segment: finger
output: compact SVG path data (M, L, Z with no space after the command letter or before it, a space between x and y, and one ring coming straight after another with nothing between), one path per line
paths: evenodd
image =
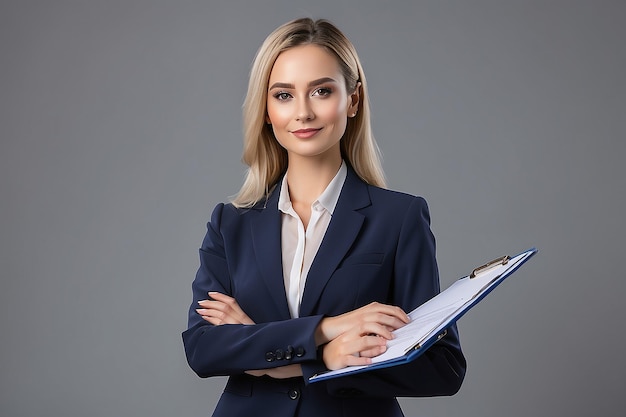
M378 355L386 350L386 339L376 336L365 335L356 337L347 334L337 340L337 353L341 356L359 356L372 357Z
M362 365L367 365L372 363L372 358L381 354L386 350L386 345L379 345L377 341L372 342L364 339L372 339L375 337L363 337L357 341L348 345L343 346L338 350L341 352L335 360L335 367L355 366ZM363 351L364 354L359 353Z
M340 336L324 346L322 350L322 358L327 368L331 370L340 369L347 366L356 365L367 365L371 363L371 357L367 356L360 356L359 352L373 350L376 346L380 346L381 340L384 344L384 339L368 336L355 336L354 331L351 331Z
M222 293L213 291L209 291L211 292L208 292L209 297L214 300L219 301L226 303L232 302L236 302L234 298Z
M407 324L411 320L408 316L404 311L397 307L387 306L383 311L376 311L375 313L379 318L383 317L388 323L392 324L397 327Z
M217 316L207 315L201 315L202 318L206 321L214 325L218 326L228 324L245 324L243 323L242 323L237 320L235 320L230 317L221 318Z
M198 304L206 308L211 308L224 311L233 310L239 306L234 299L228 296L222 294L216 293L210 293L213 294L219 294L219 297L211 297L210 299L198 301ZM220 298L219 300L216 298Z
M254 321L252 321L239 305L235 298L226 295L218 292L208 292L209 296L216 301L208 301L208 303L218 303L213 308L221 309L231 315L235 318L242 324L254 324Z
M204 302L199 302L203 308L196 309L196 312L201 315L215 318L220 322L217 324L245 324L249 325L255 323L242 311L233 311L233 309L221 302L209 301Z
M378 321L376 322L383 326L390 331L396 330L405 326L407 323L403 322L395 317L385 316L384 317L380 317Z
M226 316L230 316L237 320L241 320L245 317L247 317L240 308L234 308L234 306L226 304L220 301L203 300L198 302L199 305L205 309L209 310L213 310L221 312Z
M387 349L386 345L382 345L384 346L378 346L359 352L360 357L366 357L373 358L380 355L386 351Z
M220 310L210 309L196 309L197 313L203 316L207 316L214 317L220 319L225 319L229 316Z
M202 316L202 319L211 324L217 326L224 324L221 320L214 317L206 316Z
M225 312L231 309L231 306L220 301L207 300L203 300L198 302L199 305L203 307L208 309L212 309L221 311L225 311Z
M348 355L345 359L344 366L342 367L351 366L361 366L368 365L372 363L372 359L369 357L360 357L362 356L357 357L352 355Z
M217 325L226 324L225 321L224 314L220 311L205 309L196 309L196 311L204 320L208 321L213 324Z
M374 322L382 324L387 327L386 337L390 339L389 331L402 327L410 320L404 311L398 307L378 303L374 302L358 309L338 316L323 319L318 330L320 334L319 339L321 343L326 343L331 340L348 331L356 325L366 322Z
M348 366L359 366L368 365L372 363L372 359L369 357L364 357L352 355L345 355L337 356L331 353L329 354L324 353L324 362L326 366L329 370L335 370L347 367Z
M391 340L394 338L394 334L385 326L378 323L372 322L366 322L361 324L358 328L354 329L357 333L358 336L377 336L383 339L387 340Z
M374 302L365 307L371 312L377 313L381 313L388 316L396 318L405 324L410 322L410 318L400 307Z
M219 310L209 309L196 309L197 313L204 317L213 319L211 322L218 325L225 324L245 324L238 318Z
M376 336L364 336L358 339L358 343L355 348L359 349L355 352L361 356L371 357L376 356L386 351L387 347L387 341L383 338Z
M383 313L378 312L374 313L370 313L362 317L362 322L373 322L382 325L391 331L395 330L402 327L407 324L394 316L390 316Z

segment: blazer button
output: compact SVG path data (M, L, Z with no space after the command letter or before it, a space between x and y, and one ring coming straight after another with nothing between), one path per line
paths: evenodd
M277 360L282 360L284 357L284 353L282 349L277 349L275 352L276 361Z
M291 400L295 400L299 398L300 394L299 390L295 389L290 389L288 393L289 397Z
M275 356L273 352L269 351L270 352L266 352L265 357L266 361L269 362L273 362L275 360Z
M297 357L301 357L305 355L305 349L301 346L296 349L296 355Z
M289 345L285 353L285 358L286 360L290 360L293 358L294 350L292 346L290 345Z

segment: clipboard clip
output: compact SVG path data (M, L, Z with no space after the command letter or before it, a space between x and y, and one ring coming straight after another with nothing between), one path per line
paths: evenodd
M408 348L404 351L405 355L412 351L421 349L423 340L418 342L414 345ZM441 333L437 335L436 341L440 340L448 334L448 330L444 329Z
M511 258L507 255L500 257L489 262L474 269L470 275L470 279L475 278L477 275L497 266L506 265Z

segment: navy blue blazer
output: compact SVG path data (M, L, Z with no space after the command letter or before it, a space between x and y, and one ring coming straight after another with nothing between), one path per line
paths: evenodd
M457 392L464 377L466 364L459 343L457 329L453 326L443 338L418 359L405 365L309 384L308 377L326 369L315 344L314 331L323 317L339 315L375 301L399 306L408 312L440 292L438 272L427 204L422 198L366 185L350 168L325 236L309 271L302 299L299 318L291 319L287 303L281 260L281 217L278 207L279 184L268 199L249 209L238 209L229 204L220 204L214 209L200 252L200 266L193 284L193 301L189 310L188 328L182 335L189 366L201 377L229 375L229 379L213 415L226 417L249 416L261 417L378 416L403 416L395 397L451 395ZM208 298L208 291L217 291L233 296L256 325L210 325L196 313L197 301ZM282 366L293 363L301 364L305 378L276 379L246 375L243 371Z

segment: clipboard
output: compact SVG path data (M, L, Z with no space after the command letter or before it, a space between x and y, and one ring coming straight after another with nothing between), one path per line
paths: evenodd
M409 313L411 320L408 324L394 331L394 339L388 341L386 352L372 359L373 363L365 366L352 366L333 371L329 371L314 375L308 380L312 383L338 377L399 365L413 361L440 339L446 335L447 329L491 292L496 287L539 251L534 247L512 257L506 256L500 257L476 268L467 276L459 279L445 290Z

